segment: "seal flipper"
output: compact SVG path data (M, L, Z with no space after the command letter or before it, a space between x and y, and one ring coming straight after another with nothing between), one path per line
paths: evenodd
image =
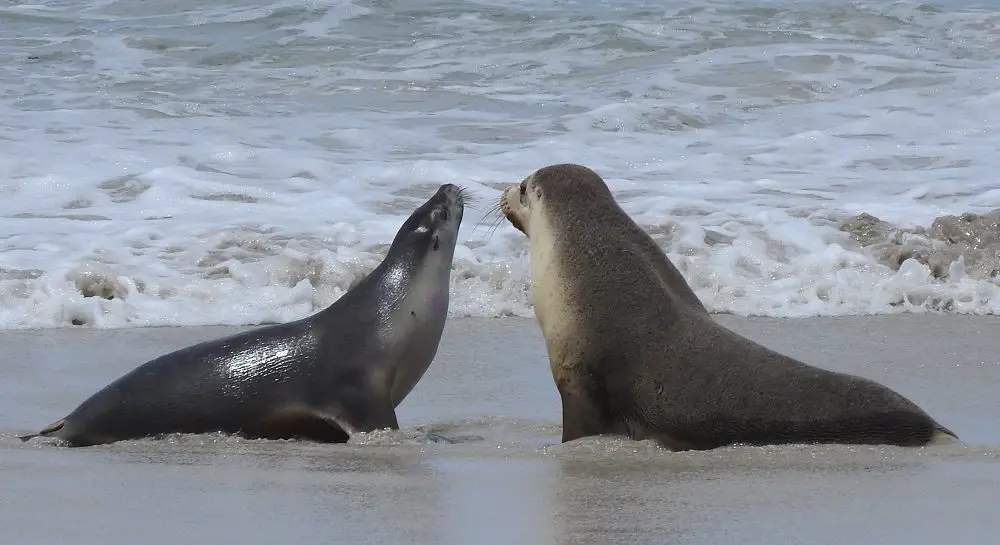
M350 398L339 400L340 409L336 420L349 434L369 432L380 429L398 430L399 427L394 407L388 398L374 397L370 398L354 394Z
M573 441L586 437L604 434L611 424L604 413L593 400L593 397L564 382L560 384L560 394L562 406L562 443Z
M932 433L929 443L935 445L956 443L961 441L955 433L946 427L937 425Z
M49 436L61 430L64 426L66 422L65 417L47 426L37 433L24 435L19 437L20 440L25 442L33 438L41 436Z
M338 400L337 406L328 408L288 408L270 415L260 422L242 426L241 435L252 438L277 439L305 439L325 443L346 443L352 434L386 428L399 429L394 409L390 402L378 398L368 399L360 395L352 395L348 398Z
M295 439L304 439L321 443L343 443L349 441L349 435L334 418L306 409L295 409L277 412L259 421L242 425L239 433L247 438L276 440Z

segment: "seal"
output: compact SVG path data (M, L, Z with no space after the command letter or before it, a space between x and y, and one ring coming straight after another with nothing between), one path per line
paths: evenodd
M382 263L330 306L310 316L291 322L264 326L177 350L142 364L88 398L70 414L22 440L39 436L56 437L73 446L87 446L174 433L225 433L263 439L301 439L327 443L348 441L351 434L379 429L399 429L395 409L419 381L435 357L447 316L452 263L466 198L462 188L445 183L401 225Z
M692 304L690 289L652 240L620 207L603 179L589 168L571 163L543 167L517 184L504 189L499 207L510 223L527 236L530 247L531 301L545 342L552 374L562 402L563 443L591 435L624 435L637 440L650 439L671 450L702 450L737 444L754 445L801 443L882 444L912 446L958 440L956 436L899 393L868 379L811 366L745 338L717 323L702 307Z

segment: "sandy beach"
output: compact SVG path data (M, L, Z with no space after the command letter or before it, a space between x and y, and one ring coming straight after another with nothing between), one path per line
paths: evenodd
M963 438L960 445L916 449L832 446L739 447L692 453L670 453L646 442L600 438L559 445L560 409L538 329L532 319L450 319L436 362L397 412L403 429L356 438L346 445L319 445L293 441L249 441L220 436L183 436L69 450L44 439L23 443L15 438L61 417L97 389L147 359L170 350L228 333L236 328L62 329L0 332L4 350L0 365L0 521L7 543L25 545L136 543L293 543L536 544L565 543L890 544L991 543L1000 532L1000 395L999 318L970 316L900 315L789 320L716 316L726 327L811 364L876 378L911 398ZM431 441L430 432L454 439L453 444Z

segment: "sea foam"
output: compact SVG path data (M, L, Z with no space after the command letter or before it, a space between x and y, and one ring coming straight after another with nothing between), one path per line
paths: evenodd
M479 204L466 212L452 276L451 314L466 316L531 316L526 239L504 221L493 231L485 215L504 187L548 164L574 161L599 171L627 212L658 241L712 312L791 317L932 311L995 314L1000 306L994 209L1000 208L1000 160L995 143L1000 114L1000 12L914 3L742 3L542 2L426 2L410 7L365 1L296 2L257 0L160 5L122 0L0 7L0 275L0 328L259 324L294 319L328 306L378 263L404 218L444 182L467 186Z

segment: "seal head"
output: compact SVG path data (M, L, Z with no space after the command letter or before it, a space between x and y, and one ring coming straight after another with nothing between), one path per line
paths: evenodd
M585 166L573 164L560 164L543 168L522 180L519 185L508 187L502 195L500 207L507 220L531 240L532 258L534 263L536 251L547 253L558 241L565 241L570 248L560 259L574 258L582 251L587 259L595 262L622 253L652 269L659 278L663 288L671 291L677 301L707 315L707 311L679 271L653 239L631 219L617 203L608 187L598 174ZM536 245L534 241L535 232L546 241Z

